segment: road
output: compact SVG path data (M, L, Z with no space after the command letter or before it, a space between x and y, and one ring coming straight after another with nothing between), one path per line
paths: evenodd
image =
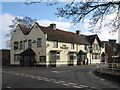
M113 82L108 80L106 80L97 76L92 73L92 70L95 69L95 66L77 66L75 67L53 67L49 68L43 67L3 67L2 72L2 87L5 88L10 88L15 90L15 88L81 88L83 90L97 90L103 88L119 88L118 83Z

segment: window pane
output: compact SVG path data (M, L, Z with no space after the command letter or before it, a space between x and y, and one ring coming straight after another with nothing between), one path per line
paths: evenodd
M59 42L55 41L53 43L53 48L58 48L58 43Z
M18 42L14 42L14 49L18 49Z
M60 52L51 52L51 59L54 60L60 60Z
M45 56L41 56L39 57L40 61L46 62L44 61L46 61L46 57Z
M14 62L20 61L21 57L20 55L16 54L14 56Z
M41 38L38 38L37 41L37 47L41 47L42 45L41 46L42 42L41 44Z
M60 60L60 53L58 51L57 53L56 56L57 54L57 59Z
M24 42L20 41L20 49L23 49L23 43Z
M28 48L31 48L32 46L31 40L28 40Z
M71 49L74 49L74 44L71 44Z
M76 57L74 53L70 53L69 56L70 56L70 60L72 60L76 59Z
M87 50L87 45L84 45L84 49Z

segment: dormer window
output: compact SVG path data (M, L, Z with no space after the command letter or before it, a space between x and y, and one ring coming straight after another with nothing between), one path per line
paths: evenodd
M18 49L18 42L14 42L14 49Z

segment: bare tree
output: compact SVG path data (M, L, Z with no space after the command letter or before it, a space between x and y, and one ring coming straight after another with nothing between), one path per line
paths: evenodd
M83 1L85 2L80 2L77 0L71 0L71 2L67 2L64 6L58 7L57 10L56 15L59 17L63 17L71 20L73 24L76 24L82 21L83 23L84 19L89 18L90 20L89 22L90 26L90 30L93 31L100 31L101 28L107 26L112 27L111 30L111 32L116 32L118 29L120 25L118 23L119 14L120 10L120 1L112 2L106 2L108 1L100 2L95 2L91 0L91 2ZM108 22L103 24L103 22L106 18L109 15L113 15L111 14L115 15L114 19L111 20L107 20L107 21ZM34 3L40 3L44 0L37 0L37 2L35 1L29 0L29 2L26 2L30 5ZM58 3L57 0L51 2L49 2L51 3L47 5L53 5L57 3Z
M10 30L9 28L9 33L6 34L6 37L9 37L9 41L8 39L6 42L7 47L10 47L10 40L12 37L16 28L18 24L22 24L26 25L26 27L30 28L34 23L36 20L26 16L21 18L19 17L15 17L12 21L12 25L9 26Z

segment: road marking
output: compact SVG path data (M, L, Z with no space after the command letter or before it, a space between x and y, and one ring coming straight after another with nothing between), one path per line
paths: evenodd
M61 84L67 86L71 86L71 85L64 83L65 84Z
M6 88L12 88L8 86L7 86Z
M37 78L41 78L43 77L37 76L35 77Z
M16 72L12 72L10 73L16 74Z
M77 85L77 84L69 82L68 84L73 85Z
M56 82L52 82L55 83L60 84L58 83L60 82L54 81Z
M12 73L10 70L9 72L5 72L8 73Z
M25 73L21 73L19 74L23 74Z
M42 79L43 81L43 78L39 76L36 76L37 79Z
M47 80L48 78L43 77L45 78L42 79Z
M37 80L44 80L42 78L38 78Z
M25 74L26 77L30 77L30 75L29 74Z
M73 86L72 87L78 88L82 88L84 87L77 86Z
M51 71L54 73L59 73L59 71Z
M89 86L83 85L78 85L83 87L87 87Z
M84 88L88 87L90 88L94 88L96 87L91 87L84 85L77 85L76 83L70 82L61 81L60 79L60 81L55 79L51 79L46 77L39 77L41 76L27 74L14 72L12 71L3 71L4 73L8 73L21 76L28 77L34 79L41 80L54 83L57 84L62 84L60 85L68 86L76 88Z
M28 77L35 77L35 75L31 75Z
M65 83L65 81L58 81L61 83Z
M43 81L51 82L49 79L47 79Z
M31 76L31 78L36 79L36 77L35 76Z
M101 79L99 80L104 81L106 79Z
M54 82L57 80L53 79L49 79Z
M90 87L94 89L97 87Z
M14 74L17 75L19 75L19 73Z
M22 74L21 74L20 76L26 76Z

